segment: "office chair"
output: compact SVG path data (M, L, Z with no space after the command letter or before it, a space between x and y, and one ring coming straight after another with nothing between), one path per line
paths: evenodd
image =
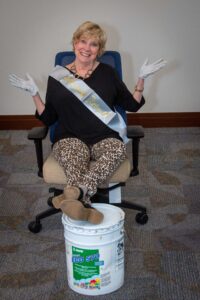
M127 126L127 136L132 142L132 166L128 158L120 165L108 182L103 185L98 187L97 193L92 198L92 203L98 202L109 203L119 207L133 209L139 211L136 215L135 219L138 224L145 224L148 220L148 215L145 207L132 203L121 199L121 187L124 186L129 176L135 176L139 174L138 167L139 145L140 139L144 137L144 132L142 126ZM55 160L51 153L44 163L43 158L43 153L42 140L46 138L49 129L45 127L38 127L36 128L32 128L28 135L28 140L33 140L35 145L38 168L38 176L43 177L46 183L64 185L66 184L66 178L63 170ZM52 187L48 191L52 193L47 202L50 208L42 212L35 217L35 220L30 222L28 226L29 230L34 233L38 233L42 229L42 225L40 221L44 218L48 217L61 211L61 210L53 207L52 202L52 198L62 193L63 190ZM106 51L99 59L100 62L107 63L115 68L121 78L122 78L122 73L121 58L119 53L115 51ZM55 65L59 65L64 66L73 61L75 57L74 52L70 51L66 52L61 52L56 55L55 60ZM54 131L57 124L53 124L50 128L50 140L52 144L54 140ZM115 107L119 112L127 124L126 113L121 107Z

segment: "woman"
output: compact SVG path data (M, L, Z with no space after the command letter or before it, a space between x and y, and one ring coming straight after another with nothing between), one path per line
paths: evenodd
M145 78L162 68L167 63L162 59L154 63L149 65L147 59L140 70L138 81L132 94L118 76L115 70L110 66L98 62L98 58L105 51L106 37L105 33L99 25L88 21L79 26L75 32L72 39L73 49L75 53L75 60L70 64L63 67L56 67L50 75L48 81L46 99L46 103L43 102L39 94L38 88L33 79L27 74L28 79L24 80L14 75L10 75L10 80L13 85L28 91L32 95L36 108L36 117L40 119L45 125L49 126L58 121L55 133L55 142L53 146L53 153L55 158L62 167L66 175L67 183L62 195L53 198L53 204L56 208L60 208L66 214L72 218L80 220L86 220L92 223L97 224L101 222L103 218L102 213L92 207L90 197L96 193L98 185L107 180L126 157L126 149L125 144L126 138L121 131L112 126L115 121L117 128L123 127L123 122L114 110L114 105L119 105L126 111L136 112L143 105L145 101L143 97L144 83ZM95 161L91 168L88 167L91 159Z

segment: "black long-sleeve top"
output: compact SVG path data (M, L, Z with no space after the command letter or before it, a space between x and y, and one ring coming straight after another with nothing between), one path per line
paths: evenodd
M45 109L40 116L36 111L36 117L42 121L45 125L49 126L58 121L55 131L54 142L67 137L74 137L78 138L87 144L93 144L105 138L113 137L121 139L118 133L107 126L102 122L69 91L59 82L50 76L49 75L47 88ZM145 102L143 96L139 104L133 97L133 96L119 77L116 71L110 66L104 63L100 63L89 78L85 79L85 83L93 89L104 101L112 110L114 110L114 106L119 105L126 111L134 112L138 111Z

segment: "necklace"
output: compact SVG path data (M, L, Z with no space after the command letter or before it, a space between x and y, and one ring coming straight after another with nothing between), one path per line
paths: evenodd
M75 78L82 78L84 80L90 77L92 73L94 71L93 67L94 69L95 61L93 64L91 69L87 70L87 71L84 76L80 76L77 71L76 66L74 61L72 65L70 68L70 69L74 74Z

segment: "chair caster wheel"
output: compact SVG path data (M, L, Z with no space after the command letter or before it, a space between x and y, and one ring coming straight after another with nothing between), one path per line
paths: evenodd
M148 215L145 213L141 212L137 214L135 219L137 223L141 224L142 225L146 224L148 221Z
M40 232L42 228L42 224L38 221L33 221L29 223L28 228L32 233L36 233Z
M47 201L48 206L53 207L52 201L53 197L49 197Z
M54 193L56 189L54 187L50 187L49 189L49 193Z

